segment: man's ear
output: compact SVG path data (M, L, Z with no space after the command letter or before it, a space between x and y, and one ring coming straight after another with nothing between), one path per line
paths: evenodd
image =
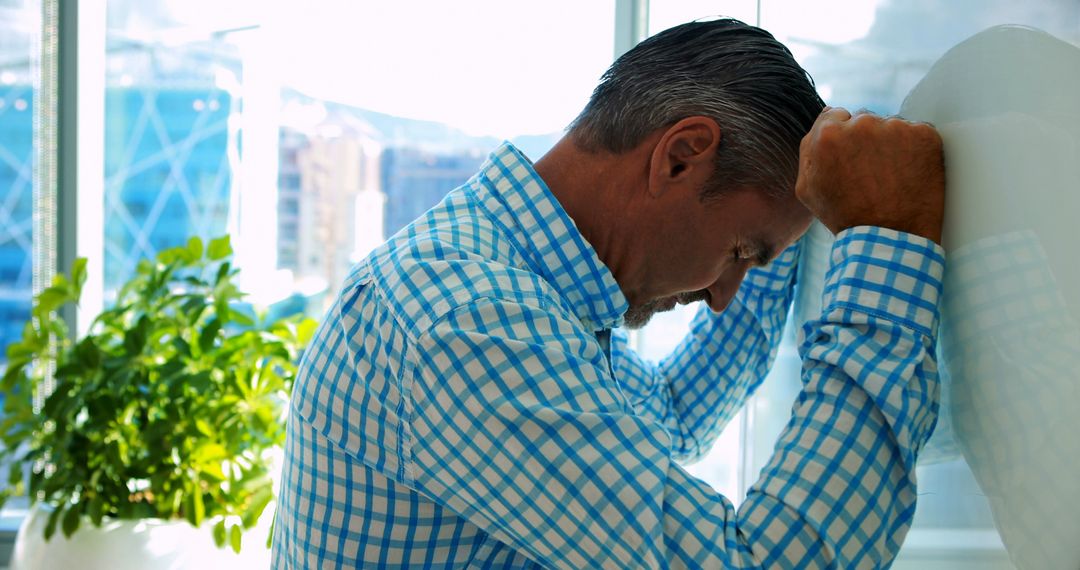
M712 174L716 154L721 138L721 130L712 118L701 116L691 116L683 119L666 129L653 150L650 163L649 194L657 198L673 188L686 186L697 192Z

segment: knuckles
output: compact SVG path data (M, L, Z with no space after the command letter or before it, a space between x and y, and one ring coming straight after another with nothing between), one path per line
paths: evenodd
M939 131L931 125L927 123L913 123L913 130L929 145L940 149L943 145L943 141Z
M812 135L813 135L810 146L812 151L819 153L826 153L838 146L844 135L844 128L841 123L833 122L821 124Z
M884 121L881 117L867 112L856 114L848 123L853 131L860 133L866 133L877 129Z

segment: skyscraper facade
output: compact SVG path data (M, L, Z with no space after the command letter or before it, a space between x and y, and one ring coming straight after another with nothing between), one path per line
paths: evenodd
M296 279L319 279L329 288L336 289L358 256L365 254L382 239L383 201L379 172L382 147L374 138L361 131L324 124L305 132L293 127L282 127L279 139L278 268L291 270Z
M477 148L468 148L457 151L430 151L417 146L404 146L388 149L384 152L382 161L383 187L388 199L385 216L386 237L393 234L438 203L449 191L467 181L476 171L484 159L484 153Z
M139 260L152 257L163 249L184 244L192 235L208 240L224 233L228 221L230 193L235 165L236 133L230 131L229 119L233 109L233 96L210 83L202 85L171 85L155 77L153 82L107 88L106 95L105 209L105 289L113 292L132 275Z
M5 347L19 338L30 313L32 279L31 252L32 237L33 129L33 99L31 85L14 83L0 86L0 346ZM6 362L6 349L0 352L0 363Z

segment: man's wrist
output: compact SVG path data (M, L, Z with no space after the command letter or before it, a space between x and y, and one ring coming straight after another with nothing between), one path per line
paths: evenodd
M937 243L925 237L886 228L870 226L858 226L841 231L832 247L830 268L827 274L823 300L824 314L839 309L852 310L874 315L899 323L927 335L934 335L939 317L939 308L944 270L944 250Z

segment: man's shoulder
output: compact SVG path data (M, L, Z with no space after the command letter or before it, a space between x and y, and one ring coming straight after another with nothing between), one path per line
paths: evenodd
M420 335L450 312L488 300L531 305L546 309L562 304L553 289L541 276L531 270L499 229L484 220L469 219L451 224L420 221L395 238L367 262L367 280L378 289L380 300L412 337Z

